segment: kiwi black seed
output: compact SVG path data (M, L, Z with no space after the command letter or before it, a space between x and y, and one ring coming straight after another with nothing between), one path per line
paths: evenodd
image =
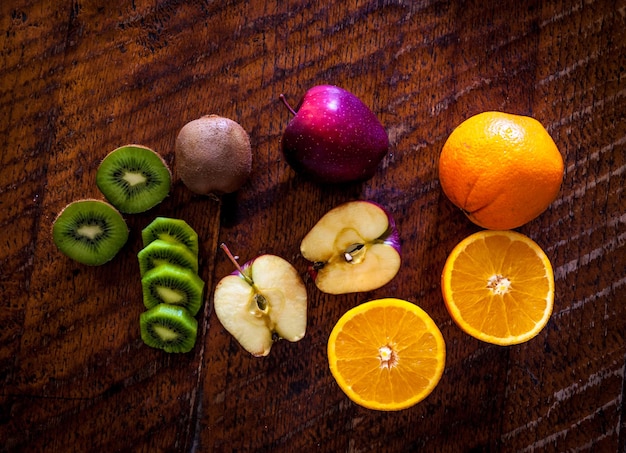
M198 313L202 302L202 298L204 286L204 281L195 273L191 270L168 264L162 264L148 271L141 280L142 285L144 305L149 309L161 303L185 307L193 317Z
M153 241L139 251L138 256L140 271L142 277L150 270L162 264L169 264L178 266L192 271L198 273L198 258L188 249L183 245L173 244L163 240L158 239Z
M123 213L137 213L144 212L162 202L169 193L171 185L171 173L166 163L156 152L149 148L139 145L126 145L112 151L103 159L96 173L96 184L108 201Z
M147 226L142 231L143 246L145 247L155 240L160 239L172 243L185 245L194 255L198 256L198 235L192 227L183 220L163 217L157 217Z
M183 307L166 304L159 304L154 307L144 312L140 316L140 325L141 337L145 344L151 347L161 349L170 353L182 353L189 352L195 344L197 333L197 320Z
M53 223L52 230L53 241L62 253L81 263L94 266L103 264L109 261L117 254L127 241L129 233L127 225L121 214L112 206L104 201L92 199L76 200L66 206L57 217Z

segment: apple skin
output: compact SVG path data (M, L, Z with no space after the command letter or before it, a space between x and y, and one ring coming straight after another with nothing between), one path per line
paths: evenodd
M363 181L369 179L374 175L379 164L388 151L389 141L386 131L373 112L357 97L349 91L333 85L318 85L307 91L295 110L291 109L281 94L281 99L295 116L289 122L282 136L282 151L288 164L297 172L318 183L343 183Z
M215 312L222 325L240 344L243 348L256 357L267 356L277 338L285 339L291 342L297 342L305 336L307 321L307 294L305 286L295 268L284 259L274 255L265 254L250 260L229 275L221 279L214 290L214 306ZM259 303L257 296L263 295L263 300Z
M371 291L379 288L388 283L398 273L401 263L401 249L399 233L394 219L390 212L377 203L365 200L344 203L330 210L323 216L302 240L300 249L303 257L313 263L309 267L309 273L316 285L322 292L330 294L340 294ZM351 252L351 247L358 244L359 248Z

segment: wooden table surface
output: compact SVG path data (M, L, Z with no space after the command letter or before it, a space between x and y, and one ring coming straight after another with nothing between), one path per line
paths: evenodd
M299 1L55 0L4 0L0 7L0 126L2 143L0 171L0 450L38 452L85 451L444 452L625 451L626 205L624 195L626 159L626 4L625 0L545 1L492 0L463 2L393 0ZM452 321L441 299L440 274L447 255L460 240L478 229L443 196L437 176L438 155L450 131L467 117L489 109L533 116L544 124L564 156L565 172L561 193L545 213L517 230L533 238L547 253L556 271L555 310L546 328L534 340L512 347L496 347L468 337ZM193 196L177 179L167 200L146 213L125 216L130 229L130 240L112 262L95 268L77 264L58 252L51 239L51 221L68 202L87 197L102 198L94 182L99 161L117 146L135 142L154 148L173 166L175 134L186 122L211 112L239 121L251 135L254 157L252 177L237 193L219 198ZM447 344L446 370L436 390L414 408L390 413L367 410L352 403L338 388L327 367L326 344L331 328L344 312L363 301L389 296L407 299L423 307L439 325ZM349 89L371 107L388 131L391 147L373 179L341 187L316 185L294 173L281 155L279 140L291 115L278 99L282 92L294 105L309 87L329 83ZM140 230L158 215L186 219L201 235L200 274L208 285L198 342L191 354L170 355L143 345L137 320L143 308L136 255L141 247ZM299 253L300 240L322 214L344 200L371 199L389 208L397 219L403 250L403 266L393 282L371 293L332 296L320 293L306 276L306 263ZM297 343L279 342L265 359L250 357L222 327L212 310L212 293L218 280L233 269L219 247L223 241L244 261L266 252L289 259L304 277L309 297L307 337Z

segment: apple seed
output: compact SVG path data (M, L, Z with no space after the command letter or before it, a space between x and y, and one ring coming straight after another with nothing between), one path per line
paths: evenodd
M364 249L365 244L354 244L347 248L346 252L344 253L344 257L347 262L356 264L360 262L364 259L365 250ZM355 261L355 258L361 258L359 259Z

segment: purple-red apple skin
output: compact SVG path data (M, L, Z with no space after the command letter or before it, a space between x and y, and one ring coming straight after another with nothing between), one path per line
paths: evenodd
M349 91L333 85L318 85L307 91L295 110L296 114L287 125L282 138L282 151L289 165L297 172L317 182L324 183L342 183L362 181L369 179L374 175L380 162L388 151L389 143L386 131L373 112L357 97Z

